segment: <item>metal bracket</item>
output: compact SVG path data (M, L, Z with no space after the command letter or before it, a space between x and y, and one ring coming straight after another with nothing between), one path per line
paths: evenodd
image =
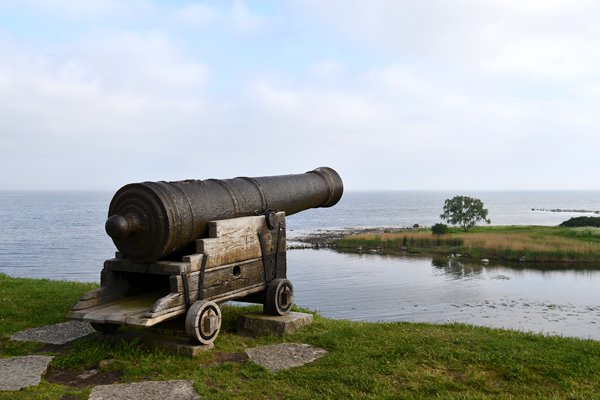
M268 283L270 281L267 276L267 264L268 262L266 254L266 247L265 249L266 244L263 237L261 231L257 232L257 233L259 241L263 266L264 281Z
M275 258L274 275L274 279L279 278L280 278L279 273L280 268L279 267L279 261L280 243L282 230L281 227L281 223L278 223L277 228L277 238L276 247Z
M203 300L204 298L204 286L205 274L208 256L204 253L202 260L200 272L198 282L198 300Z
M183 288L184 294L184 299L186 307L187 308L189 308L191 304L189 287L188 284L189 283L188 278L187 271L182 271L180 275L182 279Z

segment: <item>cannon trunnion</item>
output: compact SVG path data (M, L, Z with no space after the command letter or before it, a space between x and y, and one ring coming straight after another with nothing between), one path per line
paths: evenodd
M207 185L202 190L210 187L221 188L202 198L189 198L189 193L175 201L199 202L209 209L200 217L198 203L188 207L188 214L171 210L172 202L158 206L156 198L142 205L148 199L124 198L122 194L134 186L128 185L117 192L111 204L107 228L119 250L114 258L105 261L101 274L101 287L84 295L68 314L68 318L89 321L95 329L108 333L116 331L121 324L149 327L171 319L185 317L185 331L193 341L209 345L218 335L221 323L220 304L230 300L263 304L264 313L283 316L289 312L294 302L293 284L287 279L285 206L292 213L306 208L333 205L340 199L343 189L341 179L333 169L321 168L306 174L259 178L236 178L227 184ZM233 203L221 204L224 186L226 193L236 179L247 180L258 194L261 204L252 203L251 195L244 196L244 191L233 192ZM152 206L163 211L152 214ZM274 206L280 207L279 212L271 211ZM210 215L220 217L214 220L207 219ZM165 194L166 199L178 196ZM213 199L209 204L203 203L207 199ZM258 206L253 212L248 210Z

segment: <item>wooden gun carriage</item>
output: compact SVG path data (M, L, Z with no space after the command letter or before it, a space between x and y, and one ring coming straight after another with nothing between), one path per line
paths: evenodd
M148 327L185 315L185 331L193 341L207 345L217 338L221 324L220 304L231 300L263 304L264 313L283 316L289 312L294 302L293 284L287 279L286 248L286 213L294 213L311 207L328 207L338 203L343 191L343 184L338 174L330 168L323 167L303 174L269 177L222 180L166 182L148 182L127 185L114 194L105 228L119 250L114 258L105 261L101 274L101 287L84 295L68 314L68 318L89 321L95 329L108 333L116 331L121 324Z

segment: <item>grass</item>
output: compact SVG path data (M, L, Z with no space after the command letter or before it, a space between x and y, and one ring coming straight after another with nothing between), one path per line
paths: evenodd
M0 357L49 352L55 356L49 370L70 370L79 373L92 368L99 368L100 372L122 371L122 382L133 382L147 380L190 379L203 399L427 399L432 398L481 399L600 399L600 342L538 335L455 324L446 325L403 323L364 323L327 319L317 315L313 324L296 334L284 337L247 338L235 334L235 318L246 309L225 306L223 330L215 343L215 348L193 359L145 350L135 341L111 343L93 337L81 340L58 351L46 349L40 345L9 341L8 337L17 330L42 324L61 322L64 315L81 294L90 289L90 284L12 278L0 274L0 320ZM288 341L316 345L328 350L329 354L314 363L274 374L250 362L223 362L227 355L240 355L246 348ZM86 399L92 387L76 387L42 381L41 385L16 392L0 392L0 399ZM113 360L99 367L102 360Z
M456 230L444 235L434 235L429 231L411 231L382 234L351 235L336 241L336 247L340 249L363 250L376 250L387 253L396 253L405 252L419 254L439 254L460 253L472 257L515 261L524 260L534 262L600 262L600 228L572 228L537 226L493 226L491 227L477 227L467 232Z

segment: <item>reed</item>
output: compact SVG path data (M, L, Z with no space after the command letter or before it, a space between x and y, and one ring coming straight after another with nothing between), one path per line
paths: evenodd
M377 250L383 252L405 252L418 254L463 253L468 256L511 260L544 261L555 261L596 262L600 261L600 228L578 228L538 227L481 227L469 232L455 231L445 235L434 235L427 231L414 231L374 234L351 235L337 241L336 246L341 249L352 250Z
M343 249L370 250L375 250L388 253L394 253L400 251L407 251L415 253L421 252L426 249L429 251L435 251L441 249L457 249L462 247L464 243L463 239L446 235L435 235L425 232L400 232L377 235L363 234L351 235L336 241L336 247Z

